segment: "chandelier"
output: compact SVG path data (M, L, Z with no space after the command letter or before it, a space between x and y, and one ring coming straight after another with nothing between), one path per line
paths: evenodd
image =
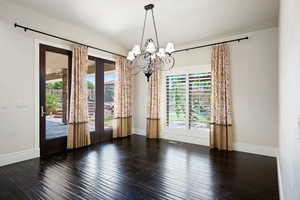
M132 61L131 66L135 75L142 71L147 78L148 82L150 77L154 72L156 70L165 71L169 70L173 68L175 63L175 60L172 54L175 51L174 44L170 42L166 44L166 48L160 48L155 20L153 12L154 4L149 4L144 7L145 11L145 15L143 28L141 40L140 44L135 45L131 51L129 51L127 58L128 60ZM148 12L151 11L152 18L155 35L155 41L151 38L147 39L143 45Z

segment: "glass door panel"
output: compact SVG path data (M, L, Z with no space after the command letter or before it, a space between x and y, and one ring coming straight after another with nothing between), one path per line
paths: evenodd
M115 76L116 78L115 69L115 65L113 64L104 63L104 128L112 128L112 124L114 109L114 94Z
M65 136L67 135L67 125L68 101L69 89L68 85L69 80L68 57L67 55L47 51L45 55L46 55L46 65L45 88L46 92L45 97L45 105L44 112L46 116L46 139L52 139Z
M86 80L86 83L88 91L88 110L89 124L90 132L95 132L96 130L96 125L95 127L96 119L96 78L96 61L92 60L89 60L88 64L88 68Z

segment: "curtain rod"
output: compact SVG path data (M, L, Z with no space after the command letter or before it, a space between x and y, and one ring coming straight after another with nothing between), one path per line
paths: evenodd
M97 50L114 55L126 58L126 56L116 53L106 50L92 46L78 42L68 39L54 35L50 34L34 29L20 25L16 23L14 25L15 28L23 28L25 32L28 30L37 33L51 37L62 40L72 43L85 46L89 48L91 48ZM249 39L249 37L244 37L236 39L220 42L214 43L205 45L197 46L189 48L181 49L175 51L172 53L177 53L179 52L192 50L196 49L201 48L212 46L222 44L234 42L240 42L240 41Z
M16 23L14 25L15 28L20 28L24 29L25 33L27 30L37 33L51 37L62 40L72 43L88 47L89 48L90 48L104 52L114 55L126 58L126 56L116 53L106 50L92 46L78 42L68 39L54 35L50 34L34 29L20 25Z
M206 47L213 46L221 44L229 43L234 42L240 42L240 41L249 39L248 35L247 37L245 37L234 39L221 42L213 43L199 46L191 47L190 48L180 49L173 52L174 53L185 51L187 51L197 49Z

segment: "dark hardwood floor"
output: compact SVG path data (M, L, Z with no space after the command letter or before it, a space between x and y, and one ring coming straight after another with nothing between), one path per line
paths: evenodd
M35 159L7 166L0 168L0 199L8 200L13 199L113 199L121 200L126 199L134 200L157 199L194 199L203 200L207 199L222 200L274 200L279 199L276 166L276 160L273 158L238 152L223 152L211 151L206 147L189 144L172 144L165 140L147 140L144 136L133 136L129 138L117 140L111 143L105 143L92 146L88 148L40 159Z

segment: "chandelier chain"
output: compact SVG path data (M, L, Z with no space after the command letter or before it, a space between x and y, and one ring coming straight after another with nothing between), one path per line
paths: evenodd
M144 38L144 36L146 25L148 11L146 9L145 14L144 21L142 34L140 46L142 46Z
M157 48L159 48L159 43L157 29L154 16L153 9L151 9L152 16L154 29L155 31L156 40L157 44Z

